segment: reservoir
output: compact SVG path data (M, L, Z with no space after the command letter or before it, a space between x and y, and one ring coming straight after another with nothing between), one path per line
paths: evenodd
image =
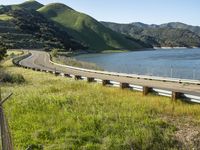
M161 49L145 51L128 52L120 53L115 53L93 54L87 54L81 55L74 57L78 60L95 63L103 69L107 71L117 72L122 73L136 74L145 75L156 76L167 77L187 79L191 79L200 80L200 48L196 48L192 49Z

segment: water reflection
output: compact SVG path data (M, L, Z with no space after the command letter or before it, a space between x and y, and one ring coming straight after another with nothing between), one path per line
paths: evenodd
M166 77L182 78L189 79L196 79L200 80L200 49L198 48L196 49L178 49L160 50L134 52L105 54L91 54L76 56L76 59L95 63L100 66L105 70L117 72L129 73L146 75L150 75Z

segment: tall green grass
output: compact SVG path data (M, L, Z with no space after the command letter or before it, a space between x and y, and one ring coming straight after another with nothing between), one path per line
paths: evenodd
M177 143L173 136L176 129L176 123L168 122L163 118L170 118L177 122L181 122L181 118L189 118L189 122L199 123L200 119L200 105L192 105L180 102L174 103L168 98L151 95L144 97L140 92L136 92L114 88L110 88L95 84L89 84L83 81L74 81L70 79L59 77L44 73L35 72L14 67L9 60L4 65L9 72L20 73L25 77L26 83L22 85L14 84L15 85L3 84L3 93L12 91L15 95L6 103L5 108L6 113L10 126L14 141L15 149L23 149L30 148L50 150L79 149L107 149L112 150L132 149L178 149Z

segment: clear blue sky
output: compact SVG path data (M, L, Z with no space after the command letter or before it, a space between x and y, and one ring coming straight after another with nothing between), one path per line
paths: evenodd
M122 23L138 22L142 22L150 24L158 24L170 22L183 22L189 24L196 25L200 25L200 0L37 0L44 4L55 2L59 2L64 3L69 6L77 10L78 11L86 13L98 20L104 21L108 21ZM25 2L22 0L0 0L0 4L5 4L3 5L17 3Z

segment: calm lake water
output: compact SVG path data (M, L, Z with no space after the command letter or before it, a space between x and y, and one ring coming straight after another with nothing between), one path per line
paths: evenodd
M74 57L78 60L84 61L91 62L96 64L105 70L109 71L134 74L151 75L157 76L170 77L188 79L196 79L200 80L200 48L195 48L197 49L167 49L165 50L161 49L149 51L131 52L119 53L97 54L87 54L81 55Z

